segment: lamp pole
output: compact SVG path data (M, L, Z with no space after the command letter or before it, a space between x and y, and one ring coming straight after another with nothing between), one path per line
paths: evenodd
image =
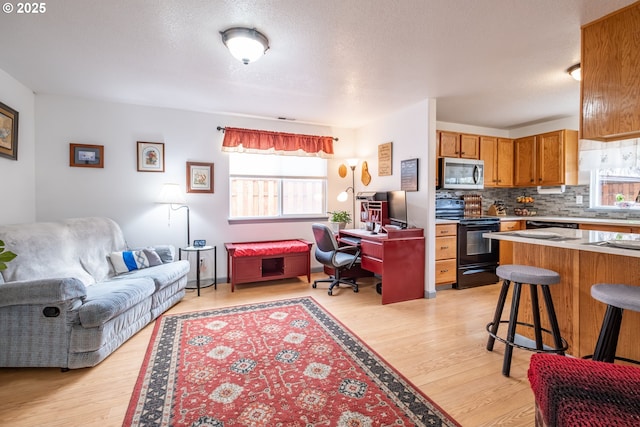
M353 227L355 230L356 226L355 221L356 221L355 216L355 171L356 165L354 164L355 165L350 165L350 166L352 173L352 201Z

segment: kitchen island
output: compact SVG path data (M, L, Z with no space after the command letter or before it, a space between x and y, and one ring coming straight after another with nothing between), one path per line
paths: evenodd
M591 285L599 283L625 284L640 286L640 234L557 228L541 229L491 233L485 233L482 237L513 242L513 263L546 268L558 272L561 277L561 283L550 287L562 335L569 344L568 354L578 357L583 357L593 353L605 311L606 305L592 298L590 292ZM640 335L640 313L625 311L616 355L640 361L640 347L637 340ZM528 293L523 292L520 319L525 322L532 323L532 319ZM531 337L527 329L517 330L520 335ZM543 323L543 327L548 329L550 325Z

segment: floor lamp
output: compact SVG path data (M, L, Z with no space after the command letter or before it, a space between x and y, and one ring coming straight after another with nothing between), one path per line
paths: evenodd
M353 227L355 230L355 171L358 161L357 159L348 159L347 163L350 168L352 172L352 185L338 195L337 200L344 203L348 198L348 191L351 190L352 194L352 217Z
M163 186L157 201L159 203L168 204L171 210L178 210L186 207L187 217L187 247L191 245L190 236L190 213L189 208L184 197L184 193L182 192L179 184L165 183ZM170 217L170 210L169 212L169 219Z

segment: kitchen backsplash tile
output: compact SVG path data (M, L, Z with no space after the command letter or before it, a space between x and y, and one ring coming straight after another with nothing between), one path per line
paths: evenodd
M559 216L593 218L624 219L640 219L640 210L616 209L589 209L589 186L585 185L565 186L565 193L559 194L538 194L535 188L512 188L508 189L496 188L486 188L482 190L456 192L443 190L438 190L437 194L447 193L452 195L459 196L466 194L481 194L483 214L486 214L488 208L496 200L503 200L507 209L507 215L514 215L514 208L523 206L515 202L518 196L532 196L535 200L531 209L536 211L538 216ZM582 196L584 202L580 205L576 205L576 196Z

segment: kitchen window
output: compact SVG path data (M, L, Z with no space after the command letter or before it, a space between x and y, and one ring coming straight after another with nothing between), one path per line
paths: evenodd
M590 193L590 208L640 209L640 203L635 202L640 195L640 141L635 139L605 143L597 141L584 140L580 142L580 171L590 171L591 180Z
M593 208L621 208L640 209L640 203L635 203L640 197L640 169L636 168L628 168L624 169L603 169L592 172L591 199Z
M326 217L327 169L327 161L323 158L239 153L229 153L230 176L229 183L230 187L229 218L233 220L279 220Z

